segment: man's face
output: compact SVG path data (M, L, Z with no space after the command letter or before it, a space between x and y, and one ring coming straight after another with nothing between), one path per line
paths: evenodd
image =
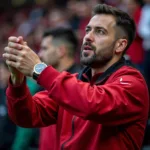
M116 38L115 39L116 32L115 30L116 22L114 17L110 15L100 14L101 15L96 15L92 17L89 23L86 28L86 32L83 42L81 50L81 54L80 59L81 57L81 63L84 65L89 65L94 68L97 68L103 66L109 62L112 58L115 53L114 46L115 48Z
M51 65L55 67L57 64L59 60L58 56L57 49L52 43L52 38L53 37L49 36L44 38L43 39L41 43L41 49L39 53L39 56L42 61L49 65Z

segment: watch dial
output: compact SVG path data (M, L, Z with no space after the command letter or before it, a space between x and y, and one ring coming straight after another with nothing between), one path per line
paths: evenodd
M45 69L46 65L44 64L37 64L35 67L36 72L40 73Z

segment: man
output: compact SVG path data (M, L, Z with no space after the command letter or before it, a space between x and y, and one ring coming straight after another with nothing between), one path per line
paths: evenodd
M67 28L58 28L54 29L49 29L44 32L43 37L41 44L41 49L39 53L40 59L44 62L49 65L51 65L60 72L66 70L71 73L79 72L81 68L81 66L77 65L75 62L74 55L75 55L78 44L77 39L75 35L71 29ZM41 128L40 133L40 150L53 150L55 146L56 138L56 125L52 125L47 127Z
M38 127L47 126L51 124L56 124L56 130L57 138L55 150L61 149L74 150L107 150L111 149L116 150L140 150L142 143L146 124L148 116L148 90L144 79L140 72L127 64L122 56L135 38L135 25L133 20L125 13L113 7L103 4L98 4L93 10L93 15L86 28L86 32L81 51L81 63L87 66L80 74L74 74L72 75L67 72L58 72L53 67L42 64L39 58L24 42L22 37L10 37L8 45L5 49L3 56L6 60L11 72L11 77L7 91L8 110L10 116L15 123L21 126L30 127ZM36 81L48 91L37 93L33 98L29 93L25 83L25 76L33 76Z

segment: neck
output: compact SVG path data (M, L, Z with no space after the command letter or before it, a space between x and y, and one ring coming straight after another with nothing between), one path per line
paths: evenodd
M74 63L74 59L70 58L63 58L65 59L61 59L57 67L55 68L60 72L61 72L69 69Z
M113 57L107 64L104 65L106 66L102 66L99 68L92 68L92 76L94 76L96 74L105 72L106 70L118 61L119 61L120 58Z

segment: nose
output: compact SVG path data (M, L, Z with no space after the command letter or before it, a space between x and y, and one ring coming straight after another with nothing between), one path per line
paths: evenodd
M87 41L93 42L94 40L94 36L92 31L88 31L90 32L86 33L85 38L86 42Z

